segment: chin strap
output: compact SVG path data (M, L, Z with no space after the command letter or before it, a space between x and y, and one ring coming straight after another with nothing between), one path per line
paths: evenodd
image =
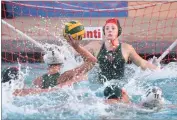
M118 46L119 44L119 43L115 45L114 40L115 42L115 39L110 41L113 47L114 48Z

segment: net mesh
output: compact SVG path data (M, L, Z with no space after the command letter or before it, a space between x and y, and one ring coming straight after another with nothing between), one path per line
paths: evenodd
M47 43L59 45L62 39L63 41L62 30L63 26L66 21L74 20L78 20L87 27L102 27L106 19L114 17L118 17L118 18L123 29L123 32L119 39L124 42L130 43L136 49L137 53L145 59L149 59L153 56L159 57L177 37L176 30L177 32L177 2L142 2L114 1L99 1L95 2L91 1L87 2L66 1L68 2L46 1L45 2L39 1L32 1L28 2L24 1L18 2L19 1L13 2L1 1L2 9L2 19L24 33L32 38L36 41L42 44ZM17 57L20 62L42 62L43 51L30 41L23 36L14 31L6 25L2 23L2 62L17 62ZM175 47L161 62L167 63L173 61L177 59L177 47ZM90 45L95 47L99 44L99 40L88 40L90 39L81 41L84 46Z

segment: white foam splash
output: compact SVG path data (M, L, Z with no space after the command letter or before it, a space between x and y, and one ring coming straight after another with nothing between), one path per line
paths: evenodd
M129 119L137 116L136 110L133 108L128 110L119 106L113 111L107 111L115 108L109 105L104 103L104 97L97 96L97 92L102 92L106 86L99 87L95 90L90 89L89 82L83 81L82 83L74 85L70 87L64 87L53 92L40 94L41 95L32 95L21 97L16 97L16 101L9 103L5 102L6 106L5 107L10 109L10 106L16 106L11 111L7 110L3 113L3 118L8 118L7 114L12 113L16 114L16 110L17 110L19 105L19 114L27 114L22 118L33 118L35 113L40 117L34 116L41 119L48 118L58 119L56 118L64 119L68 119L75 118L79 117L83 119L102 118L104 119L109 118L125 118ZM145 91L146 86L152 86L148 82L152 82L156 81L160 79L172 78L176 77L177 69L177 63L171 63L167 65L161 70L153 71L147 70L143 71L139 68L133 65L128 66L130 70L134 72L131 76L127 78L128 83L124 87L127 91L130 96L139 95L143 95ZM166 99L164 103L167 103ZM139 111L143 112L139 109ZM91 78L94 79L96 78Z
M29 70L28 66L25 70L25 74L24 71L23 73L21 69L21 65L18 61L19 76L18 79L11 79L10 82L2 83L2 106L7 107L8 107L10 103L10 107L12 103L14 99L14 98L13 94L16 89L23 89L25 85L24 86L25 81L24 81L26 76L29 74L29 71L28 68Z

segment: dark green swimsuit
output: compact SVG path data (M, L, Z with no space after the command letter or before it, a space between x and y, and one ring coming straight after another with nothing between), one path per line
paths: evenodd
M46 89L47 88L56 86L58 84L57 79L59 78L60 74L61 73L57 73L53 74L44 74L42 77L43 81L42 82L42 89Z
M99 68L100 66L101 72L99 74L99 81L103 83L104 82L107 80L110 81L108 80L115 79L119 79L123 77L124 75L125 60L122 54L121 49L121 42L115 51L110 51L106 50L105 44L103 44L101 48L97 58L98 58Z

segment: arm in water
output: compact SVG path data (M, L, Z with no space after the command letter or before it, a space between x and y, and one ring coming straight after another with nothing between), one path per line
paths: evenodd
M31 88L27 89L16 89L13 93L14 96L22 96L36 94L47 92L49 92L57 90L58 88L45 89L35 88Z
M46 89L41 89L42 87L42 77L39 77L35 80L34 80L33 84L37 85L38 88L32 88L28 89L16 90L15 91L13 94L17 96L22 96L32 94L38 94L44 92L49 92L57 90L59 88L55 88L58 86L60 88L64 86L70 86L74 83L79 81L84 80L85 74L86 73L93 67L93 64L89 62L84 62L82 65L74 69L67 71L62 74L61 75L57 80L58 81L58 85L54 88Z

